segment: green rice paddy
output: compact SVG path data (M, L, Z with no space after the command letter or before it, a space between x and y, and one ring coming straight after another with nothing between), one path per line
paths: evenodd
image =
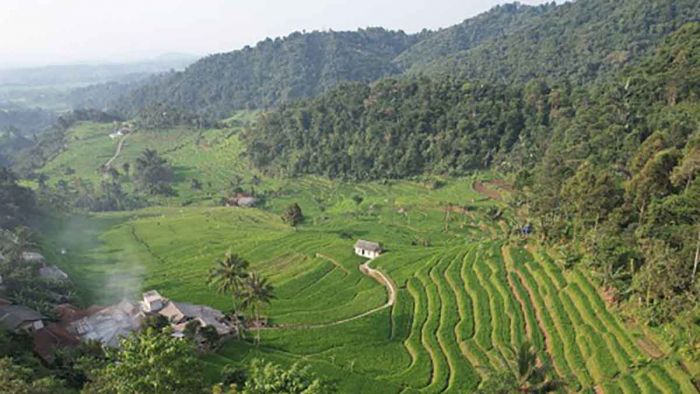
M158 134L139 133L129 138L122 160L132 160L144 146L155 146L176 168L178 196L162 201L162 206L127 212L93 214L52 221L43 248L78 284L80 298L85 304L114 302L123 297L137 298L142 290L155 289L173 299L228 309L231 301L206 285L207 270L229 249L249 260L253 268L271 279L278 297L265 311L273 323L287 328L264 330L259 348L248 341L229 341L216 353L205 356L213 380L223 365L245 363L256 357L287 364L301 360L343 392L381 393L446 392L474 392L490 369L502 369L511 349L527 339L548 357L567 383L566 391L620 393L697 392L680 359L671 355L653 358L640 343L645 338L639 329L625 324L607 307L590 277L581 269L564 270L547 251L509 237L506 231L517 223L508 213L500 222L489 219L489 207L504 206L473 191L472 182L490 174L444 180L444 186L433 189L418 181L355 184L310 177L284 180L264 177L248 168L240 157L242 146L235 132L228 130L191 131L175 130ZM99 180L96 168L112 155L115 144L98 125L84 124L76 128L68 149L43 170L54 179L64 176L68 162L79 175ZM330 324L382 306L387 300L386 288L358 271L363 259L353 254L352 245L359 238L381 242L387 252L371 263L399 287L394 306L342 324ZM235 173L246 179L256 174L263 180L255 189L267 192L261 210L214 206ZM307 219L297 230L283 224L278 214L289 202L298 202ZM202 192L189 191L188 178L198 177L206 186ZM446 214L446 206L466 207ZM56 253L65 247L67 255Z

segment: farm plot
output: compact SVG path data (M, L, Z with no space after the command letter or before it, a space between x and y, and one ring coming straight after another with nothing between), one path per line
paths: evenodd
M581 270L564 271L545 251L508 244L509 212L499 222L489 219L490 208L506 209L506 203L477 194L471 186L484 175L446 180L442 187L432 188L420 181L356 184L311 177L283 180L259 176L258 190L266 196L261 210L206 206L229 190L232 176L242 177L247 188L254 173L238 159L243 147L231 130L212 130L180 136L175 129L161 135L135 135L115 165L132 160L141 148L155 143L176 168L178 196L165 202L172 205L135 211L79 216L55 225L44 243L46 253L76 280L82 300L107 304L154 287L171 299L207 304L226 311L231 301L206 285L207 270L229 249L250 261L253 269L270 278L278 296L265 311L277 328L263 330L261 347L245 341L228 341L218 353L205 357L213 380L223 365L244 363L258 357L286 364L301 360L344 392L384 393L437 392L461 393L475 391L491 370L505 369L513 349L528 339L567 381L567 390L578 392L695 392L689 376L678 359L669 356L653 359L637 344L643 333L624 325L606 306L591 279ZM396 301L391 308L377 309L387 302L387 289L357 269L365 261L353 254L352 245L357 238L381 241L387 252L371 263L398 286ZM100 159L113 153L113 145L93 126L77 130L73 146L85 150L94 142ZM297 230L284 225L278 215L292 201L300 204L306 218ZM71 148L43 170L53 174L65 174L65 163L73 163ZM83 162L75 170L95 179L96 160ZM205 185L201 193L190 190L189 179L195 177ZM340 324L334 324L376 309L372 314ZM66 248L66 256L56 252Z

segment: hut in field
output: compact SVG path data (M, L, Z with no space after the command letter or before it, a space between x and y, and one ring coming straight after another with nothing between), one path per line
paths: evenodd
M227 201L227 206L233 206L251 208L249 207L254 207L257 202L257 199L251 195L246 193L236 193L235 195L230 197Z
M379 256L383 251L379 243L363 240L358 240L354 246L355 254L366 258L373 259Z

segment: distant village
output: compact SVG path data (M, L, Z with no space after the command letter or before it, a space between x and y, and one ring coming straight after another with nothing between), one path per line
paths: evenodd
M125 299L114 305L108 306L93 306L83 309L68 303L61 303L55 306L55 319L50 319L35 310L23 305L18 305L3 297L4 289L0 276L0 328L15 333L26 333L32 337L34 345L34 352L47 363L52 363L55 349L76 346L82 342L98 342L107 347L119 348L122 338L142 329L148 318L157 318L169 325L172 337L185 338L190 327L209 328L219 337L226 337L237 333L239 328L221 312L208 306L173 301L164 297L155 290L144 292L141 300L135 302ZM42 254L35 252L23 252L22 261L39 265L38 275L48 280L69 281L69 275L54 265L48 263ZM5 258L0 254L0 260Z

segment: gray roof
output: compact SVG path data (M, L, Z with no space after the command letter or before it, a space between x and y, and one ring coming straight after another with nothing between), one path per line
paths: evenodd
M118 348L122 338L127 336L136 331L139 330L143 316L136 305L126 300L122 300L120 303L103 309L70 324L71 329L82 341L93 340L98 341L107 346L111 347Z
M379 244L374 242L363 240L358 240L355 245L355 248L357 248L369 251L376 252L381 252L382 250Z
M59 281L65 281L69 278L67 274L56 266L51 264L50 266L41 267L39 270L39 274L42 278L54 280Z
M42 315L36 311L21 305L6 305L4 306L0 306L0 326L1 326L9 330L14 330L24 323L42 320Z
M159 313L169 319L171 323L182 324L188 320L198 320L204 326L213 326L221 336L229 333L233 330L228 324L223 322L225 318L224 314L217 310L206 306L179 302L174 302L170 301Z
M22 252L21 257L24 262L30 263L41 263L45 262L45 259L43 255L37 252L28 252L24 251L26 252Z

